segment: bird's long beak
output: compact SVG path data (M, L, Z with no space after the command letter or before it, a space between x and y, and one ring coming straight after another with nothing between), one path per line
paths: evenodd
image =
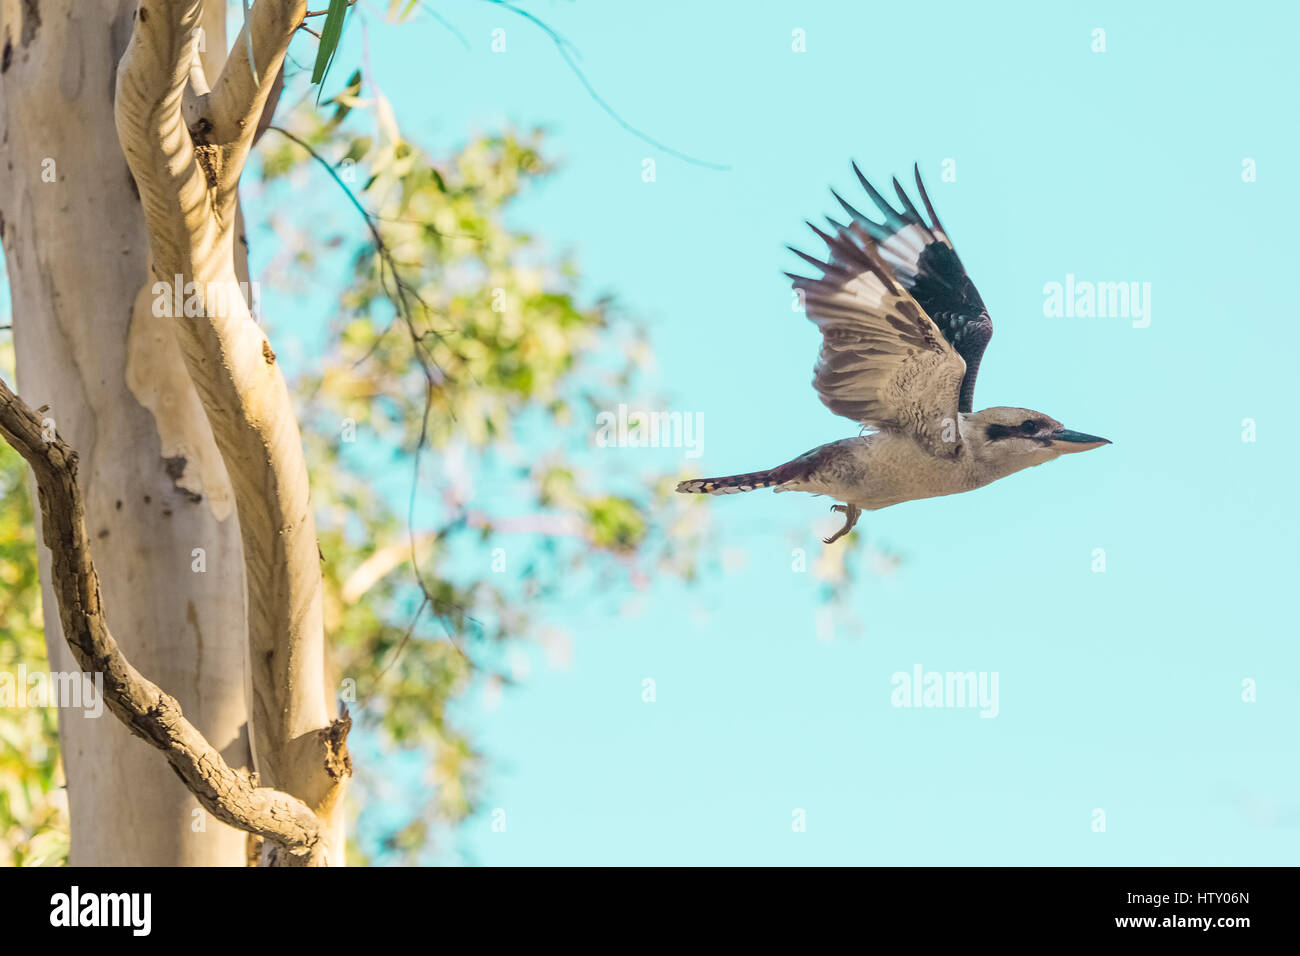
M1100 437L1066 429L1062 429L1051 434L1052 445L1057 448L1063 453L1072 453L1084 451L1112 443L1108 440Z

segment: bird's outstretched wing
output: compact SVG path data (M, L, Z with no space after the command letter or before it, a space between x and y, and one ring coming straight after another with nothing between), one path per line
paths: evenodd
M898 283L907 289L965 361L966 369L960 392L959 411L972 411L974 387L982 356L992 335L992 322L978 292L966 272L949 238L936 215L920 176L919 166L914 166L916 186L930 220L928 226L895 177L893 185L902 206L902 210L894 210L853 163L853 170L865 190L884 217L884 223L876 223L861 213L832 190L832 194L856 224L878 244L880 256L890 268Z
M961 451L956 424L959 390L967 366L913 296L896 280L866 228L856 221L831 235L809 224L830 248L829 262L822 262L797 250L791 250L824 273L819 279L790 275L796 289L802 290L805 313L822 331L823 340L812 382L823 403L835 413L871 427L907 433L936 457L953 458Z

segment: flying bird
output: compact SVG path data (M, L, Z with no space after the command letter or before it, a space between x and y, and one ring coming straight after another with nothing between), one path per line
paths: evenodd
M927 224L895 177L893 185L902 209L894 209L853 163L853 171L885 221L877 223L831 191L850 219L846 225L828 217L829 232L807 223L827 246L826 262L791 247L791 251L822 273L816 279L786 273L802 296L805 312L823 334L812 385L828 409L861 425L863 434L822 445L771 469L738 475L683 481L675 489L682 493L729 494L763 488L827 495L841 502L830 510L844 514L846 524L824 542L830 544L849 533L863 512L877 510L903 502L969 491L1059 456L1111 444L1107 439L1071 430L1046 414L1028 409L1000 406L972 412L976 375L993 330L990 315L934 211L916 166L916 187L929 218Z

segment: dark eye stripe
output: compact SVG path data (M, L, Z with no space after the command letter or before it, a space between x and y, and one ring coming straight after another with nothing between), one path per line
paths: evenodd
M1039 429L1045 427L1045 422L1036 421L1027 419L1017 426L1013 426L998 424L991 424L986 427L986 436L989 441L993 441L1011 437L1023 437L1035 435Z

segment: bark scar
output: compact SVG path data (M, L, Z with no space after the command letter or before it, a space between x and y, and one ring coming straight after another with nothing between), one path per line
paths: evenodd
M212 122L205 117L201 117L189 129L194 148L196 160L203 171L209 190L216 190L219 180L219 170L222 163L221 150L208 141L208 135L214 129Z
M345 706L341 716L332 721L326 729L321 732L324 745L324 768L332 779L339 780L352 775L353 769L346 741L353 722Z

